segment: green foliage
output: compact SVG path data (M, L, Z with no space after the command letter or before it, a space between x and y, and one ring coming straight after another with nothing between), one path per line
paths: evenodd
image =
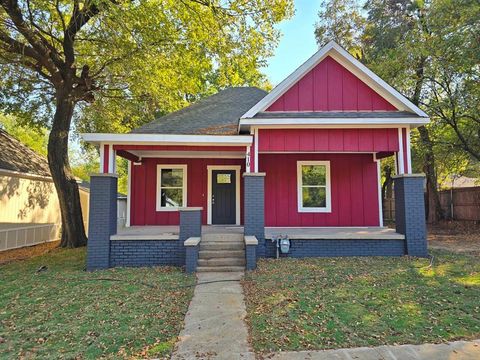
M0 112L0 127L24 144L29 147L36 152L46 157L47 153L47 141L48 143L47 131L45 128L39 127L34 127L23 124L19 119L12 115L6 115Z
M371 0L366 1L344 0L328 0L325 5L325 10L320 12L320 20L316 32L318 42L325 42L325 37L334 38L336 33L347 39L340 43L355 55L361 54L361 60L381 77L412 100L421 104L431 118L431 124L427 126L432 141L435 158L435 169L440 180L454 173L459 175L477 166L480 159L480 119L478 113L480 105L480 44L477 39L480 28L480 3L469 0L441 0L423 1L409 0L393 1ZM417 171L424 172L425 151L430 151L414 130L412 134L413 164ZM358 24L356 28L344 24L353 21ZM344 29L339 34L338 29Z
M266 65L266 58L271 56L277 43L279 33L273 26L293 13L292 0L229 0L225 1L157 0L139 2L99 0L97 4L100 13L82 28L75 38L75 65L79 70L87 66L94 85L94 103L80 101L75 118L78 131L95 132L123 132L151 120L156 115L176 110L203 96L223 87L244 85L269 86L259 68ZM24 115L30 122L50 126L55 104L53 100L55 90L50 82L19 57L3 51L0 45L0 107ZM38 0L18 3L26 13L31 12L36 25L44 31L43 35L63 57L62 44L64 37L64 23L69 23L73 5L71 1L53 1ZM6 13L0 7L0 31L14 37L23 38L6 24L10 22Z
M275 351L344 348L390 344L441 342L463 338L476 339L480 334L480 309L478 301L480 294L480 263L478 257L434 251L435 259L431 267L427 259L416 259L408 257L386 258L377 257L353 258L326 258L263 260L259 262L257 270L246 275L244 282L245 297L247 305L247 320L250 326L254 349L261 352Z
M194 283L194 279L179 269L164 267L151 268L115 269L97 272L84 272L86 248L69 250L56 249L42 256L1 266L2 280L0 323L0 336L4 340L0 344L1 358L28 358L97 359L142 358L147 354L162 357L168 356L183 325L183 319L193 294L193 287L185 286ZM41 272L35 271L43 266L47 269Z

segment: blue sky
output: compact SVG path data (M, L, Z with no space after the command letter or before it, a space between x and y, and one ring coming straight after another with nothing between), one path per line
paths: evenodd
M274 87L318 50L314 35L314 25L318 18L318 12L320 8L321 0L295 0L295 15L290 19L281 23L278 27L282 33L282 37L273 57L269 59L268 66L264 71Z

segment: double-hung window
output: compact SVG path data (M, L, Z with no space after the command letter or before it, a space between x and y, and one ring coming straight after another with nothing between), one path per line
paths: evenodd
M297 161L297 185L298 207L298 212L331 212L331 199L330 176L330 161Z
M187 165L157 165L157 188L156 211L171 211L179 209L177 208L187 206Z

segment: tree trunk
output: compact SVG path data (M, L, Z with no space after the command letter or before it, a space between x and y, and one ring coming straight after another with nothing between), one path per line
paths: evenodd
M434 159L433 146L427 129L423 126L418 128L421 142L424 147L423 169L426 175L427 204L428 202L427 211L427 221L431 223L435 223L444 218L444 216L439 197L437 185L437 178L434 163Z
M78 185L71 171L68 155L68 141L69 131L75 104L69 92L65 85L62 89L57 89L56 98L56 109L52 126L48 142L48 162L59 200L62 222L62 233L60 246L65 247L72 248L86 245L87 241L82 215Z
M427 188L426 199L428 205L426 209L428 222L434 223L443 218L443 213L440 202L437 185L437 179L435 169L435 158L433 148L433 144L430 138L428 130L424 125L419 127L420 140L424 149L423 165L423 169L426 175ZM417 76L412 102L417 106L419 106L421 93L424 82L424 69L427 59L423 56L419 61L416 71L416 78Z

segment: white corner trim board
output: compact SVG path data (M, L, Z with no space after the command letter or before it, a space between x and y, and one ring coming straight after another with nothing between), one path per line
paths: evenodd
M428 118L428 115L405 97L375 74L364 65L335 42L331 41L317 52L301 65L268 94L258 102L243 115L242 118L252 118L259 112L264 111L306 74L311 70L328 55L332 56L338 62L345 67L400 110L410 111L421 117Z

